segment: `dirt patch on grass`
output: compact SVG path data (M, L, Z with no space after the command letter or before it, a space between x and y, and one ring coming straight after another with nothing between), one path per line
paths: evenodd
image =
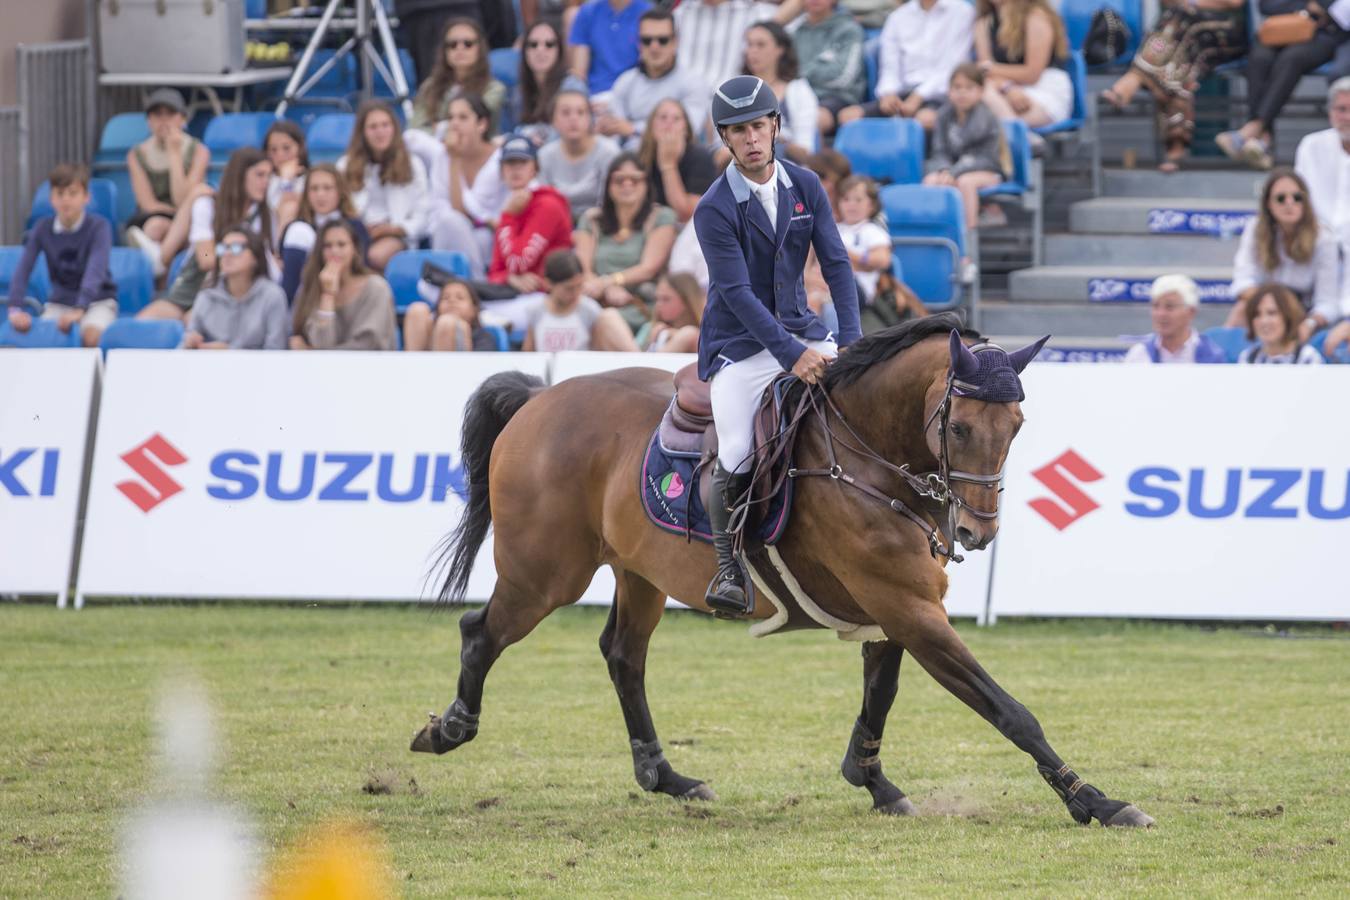
M948 816L988 821L989 809L984 802L955 791L939 791L921 800L911 797L918 809L920 815L931 816Z
M15 837L10 843L36 853L49 852L62 846L62 842L54 836L32 836L21 834Z
M1278 818L1284 815L1285 810L1282 804L1278 804L1270 808L1261 808L1254 810L1248 810L1234 811L1229 813L1230 816L1258 818Z
M485 810L497 806L501 803L501 798L494 796L495 797L484 798L476 801L474 805L477 810Z

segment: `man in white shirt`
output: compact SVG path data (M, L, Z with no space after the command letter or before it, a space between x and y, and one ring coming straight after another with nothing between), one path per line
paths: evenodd
M696 73L711 85L716 85L741 72L743 65L745 31L756 22L773 19L784 22L797 15L801 8L800 0L790 0L780 7L772 3L743 0L683 0L673 11L676 28L681 37L678 55L679 64L687 71Z
M1298 144L1295 159L1295 170L1307 182L1315 213L1337 236L1342 248L1350 247L1350 75L1336 80L1329 86L1328 113L1331 127L1305 136Z
M1131 347L1125 357L1125 363L1222 363L1227 361L1223 350L1211 340L1195 331L1193 324L1199 306L1199 287L1190 277L1179 274L1170 274L1156 279L1151 288L1151 314L1154 333L1147 339Z
M908 0L887 17L881 36L878 79L874 101L846 108L839 113L839 124L866 117L898 116L917 119L926 130L931 130L936 120L936 110L945 99L951 74L957 65L970 59L973 43L974 5L963 0Z
M672 12L662 9L652 9L643 13L638 25L639 65L625 72L615 81L606 112L597 119L597 132L627 144L628 148L636 150L648 118L662 99L671 98L681 102L696 134L703 132L708 114L710 87L700 75L677 62L679 43Z

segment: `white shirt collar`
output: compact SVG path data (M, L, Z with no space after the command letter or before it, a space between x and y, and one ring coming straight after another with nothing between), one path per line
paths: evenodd
M1157 342L1160 362L1182 361L1194 362L1199 339L1198 333L1193 327L1186 340L1176 353L1167 350L1160 337Z
M86 212L82 211L80 216L75 225L68 229L61 222L59 216L55 216L53 222L53 232L58 234L63 233L71 233L78 232L83 225L87 216Z
M733 163L726 168L725 175L734 197L738 203L743 203L754 193L756 185L747 179ZM777 159L774 163L776 181L782 185L791 188L793 184L784 164Z

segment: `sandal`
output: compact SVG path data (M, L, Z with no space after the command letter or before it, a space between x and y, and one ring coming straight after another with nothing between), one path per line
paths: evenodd
M1108 88L1100 92L1100 98L1119 111L1124 111L1128 103L1117 94L1113 88Z
M1216 144L1225 155L1236 162L1242 160L1243 149L1247 141L1238 130L1221 132L1214 139Z

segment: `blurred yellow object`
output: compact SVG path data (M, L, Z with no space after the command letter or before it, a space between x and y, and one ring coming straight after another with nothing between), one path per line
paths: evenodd
M268 900L391 900L395 895L390 878L383 843L373 831L354 824L326 824L312 829L274 864L262 896Z

